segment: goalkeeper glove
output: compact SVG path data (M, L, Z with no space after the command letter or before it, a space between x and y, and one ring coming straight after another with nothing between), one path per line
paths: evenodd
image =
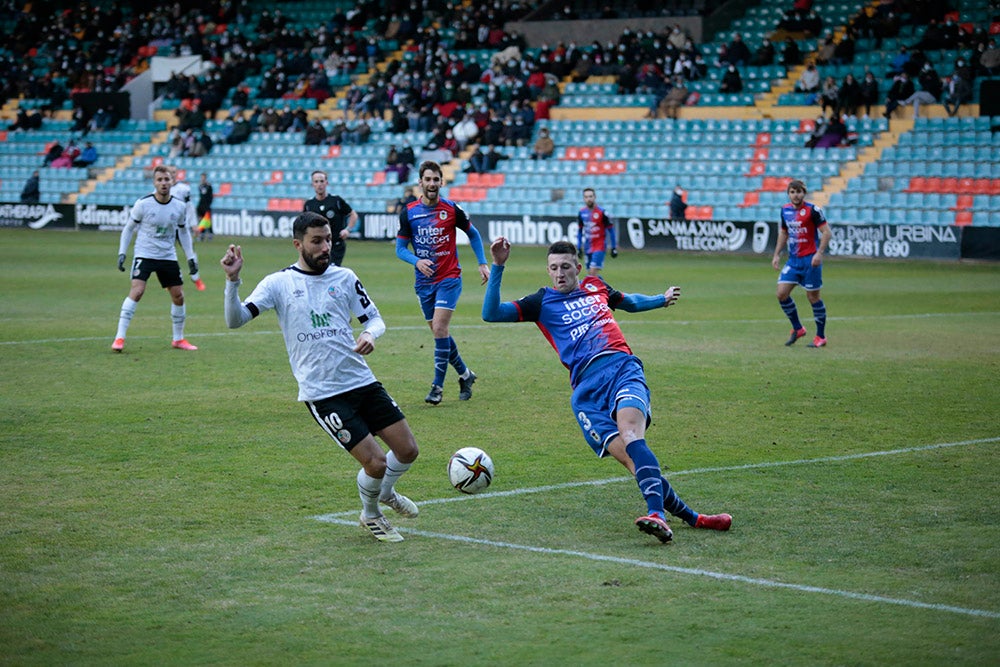
M199 273L197 261L195 258L188 259L188 260L189 273L193 276Z
M125 264L126 258L126 254L118 254L118 267L119 271L124 272L126 271Z
M618 252L617 248L612 248L610 252L612 258L617 258L618 254Z

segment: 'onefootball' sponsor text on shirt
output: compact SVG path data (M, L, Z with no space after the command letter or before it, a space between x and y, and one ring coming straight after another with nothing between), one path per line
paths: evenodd
M434 274L430 277L424 276L419 270L415 270L416 284L421 285L437 283L448 278L460 277L461 269L457 255L455 228L460 229L464 232L469 232L470 222L465 210L452 201L441 198L434 207L425 206L420 199L410 203L400 214L400 225L397 237L411 243L418 259L430 259L434 264Z
M827 223L823 209L809 202L804 202L799 208L790 203L785 204L782 208L780 226L788 232L788 249L790 257L803 257L811 255L817 251L819 237L818 228Z
M317 401L375 382L376 378L361 355L354 351L356 342L351 323L352 316L363 324L380 316L378 309L369 297L357 276L352 270L331 264L323 274L309 274L294 265L263 278L243 303L255 316L266 310L275 309L284 338L292 371L299 385L298 401Z
M604 353L617 352L632 353L611 311L623 301L623 294L609 287L600 277L589 276L582 279L578 288L566 295L548 286L513 303L517 306L520 321L534 321L557 352L562 362L570 371L571 385L576 386L581 371L596 357Z

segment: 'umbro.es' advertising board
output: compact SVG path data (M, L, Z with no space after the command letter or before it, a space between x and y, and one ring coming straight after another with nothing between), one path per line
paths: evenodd
M902 259L1000 259L1000 229L931 225L847 225L834 222L830 224L833 237L828 252L830 256ZM707 253L734 253L768 255L773 253L777 236L777 223L770 221L674 220L659 218L617 217L618 245L624 251L664 250ZM0 227L21 227L33 230L69 229L120 232L128 218L131 206L0 203ZM577 218L569 216L497 215L478 215L470 205L470 218L487 244L502 235L516 245L547 245L562 240L577 242ZM218 236L276 238L289 239L297 212L221 209L213 210L213 231ZM351 236L357 239L386 241L394 239L398 226L398 216L389 212L359 212L361 231Z

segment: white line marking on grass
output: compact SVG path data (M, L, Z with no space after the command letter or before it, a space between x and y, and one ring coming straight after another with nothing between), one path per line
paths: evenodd
M399 532L429 538L551 555L560 555L671 572L698 576L753 585L828 595L852 599L973 616L1000 619L1000 613L986 610L972 609L847 591L795 584L692 568L686 568L658 563L578 551L531 546L407 528L396 527ZM357 525L356 521L327 517L315 517L323 522L345 525Z
M762 319L720 320L633 320L625 318L620 323L628 326L701 325L715 326L722 324L754 324L769 325L786 320L773 318ZM923 319L944 317L999 316L1000 312L990 311L977 312L947 313L927 313L883 315L844 316L827 318L831 321L859 321L875 319L881 320L902 319ZM108 340L110 336L81 337L0 341L0 346L48 343L83 342ZM188 332L190 338L249 335L281 335L280 330L241 330L237 331L204 333ZM521 323L496 323L492 324L451 324L450 328L461 329L486 329L501 326L517 326ZM406 331L425 331L425 324L392 326L391 330ZM128 340L147 339L162 339L162 336L147 336L132 336Z
M957 447L1000 442L1000 437L994 437L889 450L785 461L762 462L730 466L703 468L675 471L669 469L666 475L668 478L685 475L738 471L799 465L856 460L875 457L897 455ZM614 483L634 482L634 478L624 476L597 480L577 481L537 487L530 487L471 495L460 495L422 501L416 504L421 506L541 493L558 490L588 486L600 486ZM319 520L351 515L356 509L314 517Z
M396 527L402 533L464 543L553 555L565 555L589 560L622 564L683 574L687 574L759 586L835 596L844 598L979 617L1000 619L1000 612L967 608L797 584L711 571L570 550L556 549L474 538L465 536ZM732 466L693 469L684 471L671 471L671 476L733 471L856 460L868 458L912 453L957 447L1000 442L1000 437L993 437L872 452L786 461L765 462ZM617 477L607 479L568 483L479 494L434 499L416 503L420 506L538 493L582 486L594 486L633 481L632 477ZM344 518L356 514L357 509L311 517L320 522L349 526L357 525L357 520Z

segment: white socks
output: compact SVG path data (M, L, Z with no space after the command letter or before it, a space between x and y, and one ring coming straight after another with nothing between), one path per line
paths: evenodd
M133 317L137 304L137 302L126 296L121 306L120 316L117 333L115 338L125 338L127 330Z

